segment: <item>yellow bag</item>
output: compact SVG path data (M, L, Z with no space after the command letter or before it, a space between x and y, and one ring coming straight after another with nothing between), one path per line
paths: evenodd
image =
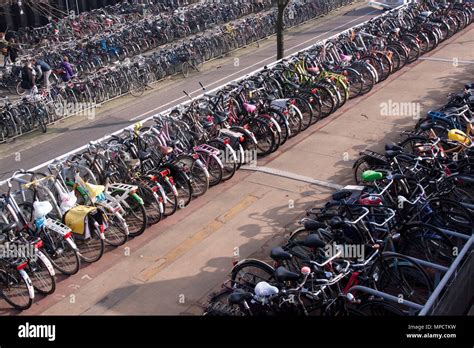
M88 217L90 213L95 214L98 208L81 205L79 205L72 208L68 211L64 217L64 222L72 231L75 235L79 235L84 239L90 238L90 233L88 221Z
M95 199L97 196L105 191L105 186L101 185L97 185L89 183L86 183L86 188L88 192L89 197L94 203L95 201Z

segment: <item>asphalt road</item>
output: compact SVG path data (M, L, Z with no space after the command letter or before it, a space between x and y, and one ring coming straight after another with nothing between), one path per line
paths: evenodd
M186 90L195 96L203 93L198 83L200 81L209 89L215 88L237 78L245 75L275 60L276 46L275 37L260 42L260 47L254 44L248 47L234 52L228 56L207 63L201 73L196 73L185 79L178 77L174 77L161 82L153 89L140 98L126 96L105 104L95 110L95 115L80 115L61 121L49 127L48 132L44 134L37 132L16 139L6 144L0 144L0 180L6 179L11 172L18 169L29 169L102 137L107 134L125 127L149 116L164 110L188 99L181 91ZM359 2L350 6L340 9L325 17L308 22L303 25L288 31L285 37L285 54L291 54L359 23L363 22L381 13Z

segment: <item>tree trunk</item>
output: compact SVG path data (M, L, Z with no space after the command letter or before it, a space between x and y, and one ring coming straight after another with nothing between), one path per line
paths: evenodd
M287 4L283 4L279 3L278 6L277 20L276 24L277 46L277 60L282 59L284 56L284 39L283 34L284 20L284 10Z

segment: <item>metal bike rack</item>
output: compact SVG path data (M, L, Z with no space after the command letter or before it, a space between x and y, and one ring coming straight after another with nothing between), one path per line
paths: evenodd
M450 279L455 273L463 258L467 255L468 251L472 248L474 240L474 235L471 236L461 250L433 292L421 311L420 310L419 316L426 316L434 306L442 291L444 290Z
M388 301L402 304L415 310L419 310L423 308L423 305L418 304L414 302L407 300L405 300L401 301L399 297L367 287L359 285L354 285L356 286L351 287L348 292L360 291L366 293L376 296L381 297L386 300Z
M400 298L390 294L367 287L358 285L354 286L349 289L349 292L359 291L382 298L390 302L404 305L416 311L420 311L417 316L425 316L431 313L432 310L443 291L449 287L448 283L452 276L456 274L461 263L473 246L474 240L474 235L468 236L444 229L444 232L453 236L467 241L452 263L449 268L441 265L416 258L405 255L403 256L407 257L420 265L420 266L432 268L445 273L424 305L407 300L400 300ZM396 253L386 252L387 255L397 255Z

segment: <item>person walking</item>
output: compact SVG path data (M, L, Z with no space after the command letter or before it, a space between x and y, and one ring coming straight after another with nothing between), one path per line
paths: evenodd
M6 41L5 36L4 32L0 33L0 49L3 56L3 66L6 66L9 62L9 58L8 41Z
M43 85L46 90L49 90L49 78L51 74L52 70L51 66L44 61L43 60L34 58L32 61L33 65L37 68L38 75L36 77L36 82L39 82L40 79L43 78Z
M61 64L61 68L63 72L61 76L63 81L66 82L70 81L75 75L74 71L71 65L67 56L64 56L63 60Z
M27 95L31 96L35 94L36 90L35 78L34 75L32 66L31 61L25 61L24 65L21 70L21 83L20 87L27 91Z
M19 49L14 39L12 38L11 38L8 46L9 60L12 64L16 61L18 57Z

